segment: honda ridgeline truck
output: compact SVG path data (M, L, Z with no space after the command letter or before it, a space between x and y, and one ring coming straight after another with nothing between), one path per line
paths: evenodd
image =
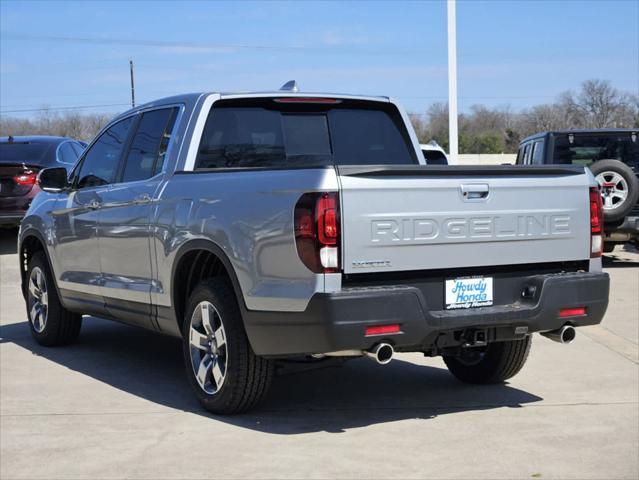
M584 166L427 166L406 112L387 97L301 93L288 89L269 93L231 94L206 93L176 96L137 107L115 118L90 144L68 176L64 168L43 169L39 175L40 192L22 222L18 240L23 290L32 334L43 345L66 344L78 338L83 314L107 318L182 338L187 377L204 408L219 414L234 413L252 408L267 392L276 359L368 356L385 365L396 352L418 352L443 358L453 375L465 382L497 384L515 375L525 363L534 331L566 344L575 336L575 327L600 323L608 304L609 277L601 271L602 200L594 177Z

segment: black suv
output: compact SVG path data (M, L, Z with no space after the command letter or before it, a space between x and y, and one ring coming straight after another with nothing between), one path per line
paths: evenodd
M617 243L632 242L639 248L639 129L597 129L595 130L570 130L541 132L523 139L519 146L516 164L576 164L585 165L589 167L600 185L604 208L605 228L605 240L604 251L611 252Z

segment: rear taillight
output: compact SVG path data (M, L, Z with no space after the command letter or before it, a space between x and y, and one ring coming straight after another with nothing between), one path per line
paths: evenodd
M340 234L339 201L337 192L330 192L326 193L305 193L296 204L294 220L295 228L295 238L298 255L306 267L316 273L327 273L339 271L339 250Z
M29 170L22 173L13 177L14 183L18 185L24 186L33 185L36 183L37 173Z
M591 252L590 257L593 258L601 257L603 248L603 237L604 233L603 226L604 224L602 198L598 187L591 187L589 196L590 214L591 240Z

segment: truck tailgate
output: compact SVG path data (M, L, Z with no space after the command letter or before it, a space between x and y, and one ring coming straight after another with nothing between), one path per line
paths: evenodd
M339 166L338 170L341 192L344 273L359 273L535 263L589 259L590 254L589 178L583 167L534 167L526 166L468 167L460 166L350 167Z

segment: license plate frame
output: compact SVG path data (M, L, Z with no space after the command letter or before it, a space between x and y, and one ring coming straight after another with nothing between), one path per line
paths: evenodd
M493 277L477 275L464 277L448 278L444 280L444 306L445 310L452 310L478 308L492 306L494 303L494 286Z

